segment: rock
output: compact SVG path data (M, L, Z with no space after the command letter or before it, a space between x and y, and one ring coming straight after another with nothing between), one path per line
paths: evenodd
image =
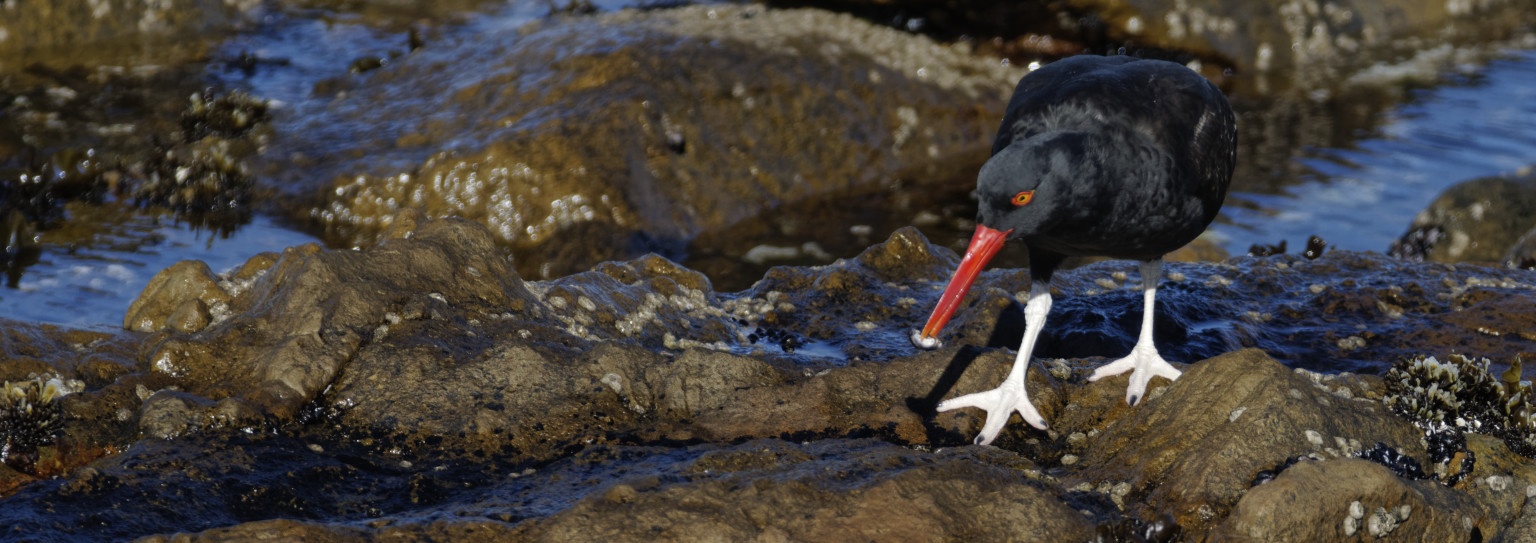
M1404 481L1383 466L1362 459L1331 459L1323 461L1299 463L1283 472L1271 482L1261 485L1246 493L1227 519L1211 533L1211 539L1242 541L1318 541L1383 538L1395 532L1401 537L1431 541L1460 541L1497 540L1504 529L1488 518L1472 498L1434 482Z
M909 228L854 257L818 267L777 267L742 293L716 293L705 276L655 255L613 263L550 282L519 279L484 225L404 214L382 244L363 250L288 249L212 279L230 295L228 318L197 331L138 334L138 356L108 372L110 359L70 367L75 355L54 354L13 366L90 377L86 389L65 399L59 443L39 450L59 478L15 478L0 520L13 534L55 530L61 538L119 540L173 532L208 541L303 533L308 538L531 539L626 537L639 522L680 538L736 538L774 527L787 539L986 539L990 529L1030 522L1019 538L1082 540L1180 532L1190 539L1291 529L1255 520L1247 500L1326 468L1322 481L1368 482L1383 499L1355 520L1400 530L1473 512L1473 527L1492 540L1523 519L1521 504L1536 463L1474 433L1465 442L1478 460L1466 478L1410 480L1414 464L1436 472L1419 430L1385 409L1381 377L1339 372L1355 359L1385 361L1409 353L1530 348L1518 333L1491 337L1454 315L1512 316L1536 297L1522 270L1405 261L1353 252L1236 258L1223 263L1171 263L1159 297L1158 343L1168 358L1188 364L1181 380L1156 382L1142 406L1124 405L1124 376L1088 383L1091 369L1128 349L1139 324L1140 289L1127 263L1103 262L1060 273L1042 355L1027 373L1032 399L1052 425L1046 433L1013 423L991 447L967 446L985 416L972 410L934 414L938 400L995 386L1008 371L1023 326L1015 294L1029 285L1027 270L984 272L946 332L947 349L917 352L905 336L924 319L957 257ZM1348 458L1381 442L1376 458L1405 474L1382 477L1375 463ZM1347 515L1353 486L1328 487ZM1420 501L1387 500L1403 487L1424 493ZM114 340L77 336L110 351ZM166 289L146 289L145 298L171 297Z
M1313 89L1335 83L1370 67L1370 63L1391 60L1405 50L1423 49L1420 40L1431 40L1435 44L1482 41L1491 36L1514 37L1528 16L1517 1L1505 1L1455 7L1419 0L1372 2L1346 0L1313 2L1293 1L1275 3L1221 2L1202 0L1133 0L1126 2L1099 0L1074 0L1070 5L1095 15L1082 18L1084 30L1104 32L1110 40L1185 52L1240 71L1274 77L1275 83Z
M505 312L538 312L537 303L506 266L484 228L469 228L464 221L449 220L428 224L407 238L389 240L367 256L353 252L322 252L314 245L288 249L269 269L229 303L236 317L189 336L172 336L155 347L149 360L158 373L182 380L188 390L213 399L238 397L266 412L288 417L330 385L340 368L380 327L403 320L443 318L451 306L453 315L472 314L486 318ZM161 292L147 293L151 300Z
M986 154L1008 96L1023 71L919 38L825 11L767 9L760 6L708 5L551 18L513 32L492 29L439 41L357 81L357 87L311 108L277 115L273 124L289 137L274 139L264 161L277 186L311 188L317 179L330 183L315 215L349 245L365 245L404 208L417 206L433 217L455 215L481 222L514 248L518 273L531 279L560 277L609 259L632 258L651 251L675 257L700 233L722 229L784 205L837 192L887 190L897 179L948 171L955 160L980 162ZM337 129L363 137L334 138Z
M1468 433L1467 438L1468 449L1476 458L1473 473L1457 487L1476 500L1492 523L1508 527L1501 532L1515 541L1526 541L1536 533L1520 526L1523 521L1527 527L1536 527L1536 516L1530 514L1529 500L1536 497L1536 467L1528 458L1515 454L1500 440L1486 435ZM1484 531L1485 540L1491 540L1491 533Z
M1096 53L1126 51L1132 54L1172 58L1204 66L1203 71L1222 79L1222 67L1266 80L1271 87L1299 83L1314 87L1337 82L1361 69L1403 75L1402 68L1367 68L1368 64L1425 49L1445 63L1450 47L1444 44L1513 38L1530 19L1517 0L1451 6L1416 0L1369 2L1350 0L1269 3L1196 0L1075 0L1061 4L958 1L940 3L905 0L830 0L816 3L822 8L854 13L928 35L971 37L981 50L998 50L1014 58L1057 57L1083 52ZM792 2L769 2L773 5L805 5ZM1432 69L1419 72L1433 78Z
M1105 428L1083 457L1084 469L1100 480L1131 481L1131 491L1144 496L1139 505L1147 509L1141 516L1148 519L1155 512L1171 513L1181 526L1198 531L1208 528L1212 517L1221 518L1247 494L1261 471L1276 469L1292 457L1314 455L1323 459L1349 457L1378 441L1423 458L1422 433L1375 401L1341 396L1278 363L1260 351L1250 349L1227 354L1190 366L1164 393ZM1123 396L1125 376L1093 384Z
M633 458L637 465L659 468L659 474L583 469L578 462L565 461L523 478L532 479L529 487L555 485L577 502L563 512L509 528L503 523L478 518L520 514L521 508L493 499L459 507L459 518L430 523L371 523L369 528L276 521L260 521L193 534L185 540L207 542L287 535L340 541L399 538L448 542L472 536L533 541L745 540L765 537L793 540L831 541L836 540L911 541L987 540L1001 534L1018 541L1081 541L1094 534L1088 521L1054 496L1060 491L1027 460L999 449L972 447L925 453L872 440L828 440L800 446L776 440L757 440L735 445L709 445L686 448L672 461L656 464L658 454L642 450L592 450L577 456L589 462L611 455Z
M744 540L763 537L809 541L926 541L985 540L1005 534L1007 539L1022 541L1078 541L1090 538L1093 530L1086 519L1055 497L1059 490L1041 481L1040 471L1021 458L1001 450L973 447L925 453L877 442L833 440L799 447L774 441L757 441L705 454L694 461L695 481L665 485L641 482L643 491L630 487L617 500L614 493L590 496L565 512L521 526L518 535L529 541L700 539ZM762 460L742 462L741 455Z
M172 439L200 429L203 421L202 412L211 406L212 402L196 396L169 390L161 390L145 400L139 416L139 429L145 436L162 439Z
M1388 253L1401 258L1442 262L1473 262L1498 263L1515 268L1530 256L1531 232L1536 231L1536 173L1527 172L1519 175L1490 177L1461 182L1445 190L1412 221L1407 232L1393 244Z
M15 492L19 488L36 481L36 478L16 470L0 462L0 495L9 495Z
M245 1L184 0L148 3L125 0L66 0L61 2L37 3L28 2L5 6L6 16L0 22L0 58L35 62L58 55L79 62L78 55L84 50L103 57L106 62L122 62L130 49L140 53L147 44L163 52L174 51L178 40L205 33L225 32L248 19L260 2ZM0 61L0 71L17 70L25 63ZM130 43L137 47L120 47Z
M211 308L227 306L232 297L217 282L208 266L200 261L182 261L159 272L152 278L141 296L134 300L125 314L123 324L124 329L142 332L152 332L169 329L184 332L195 332L212 323Z
M1534 227L1518 239L1503 258L1504 265L1525 269L1536 269L1536 227Z
M188 391L215 400L232 398L259 412L289 417L329 388L324 402L346 426L363 431L381 427L413 436L461 435L460 447L501 447L508 444L535 459L557 454L566 442L617 432L643 431L685 439L706 436L715 439L876 429L918 439L931 431L902 404L909 399L933 400L933 382L899 375L943 375L945 360L963 357L977 368L947 385L979 390L1006 369L1009 356L1002 352L948 350L938 357L912 356L904 333L919 324L955 257L906 228L852 260L817 269L777 268L749 291L725 297L709 290L708 279L657 256L611 265L546 283L523 283L500 261L485 229L463 221L430 221L368 252L289 251L229 302L235 317L195 334L168 334L151 350L146 362ZM1412 273L1396 261L1344 252L1314 260L1248 259L1242 267L1171 265L1180 278L1164 289L1158 334L1173 359L1195 361L1241 344L1254 344L1321 369L1351 368L1352 359L1379 360L1434 351L1433 345L1478 345L1499 319L1518 319L1520 297L1475 297L1460 284L1488 284L1477 269ZM1102 262L1065 275L1058 287L1063 294L1040 345L1043 357L1119 356L1129 347L1138 317L1134 282L1105 291L1100 275L1119 264ZM1015 347L1022 329L1013 293L1027 288L1027 272L1002 270L986 273L953 322L954 345ZM1055 380L1035 370L1042 411L1053 413L1077 401L1052 392ZM1253 318L1196 331L1194 323L1226 318L1251 305ZM854 409L785 411L783 398ZM1516 334L1485 344L1487 349L1532 349ZM1276 328L1321 330L1307 343L1273 333ZM647 429L642 421L655 417L686 424ZM1412 312L1418 325L1399 323L1393 311ZM947 414L947 424L971 424L974 417ZM1393 335L1372 334L1373 326L1394 327ZM819 367L837 370L806 378ZM518 413L541 414L525 421Z
M351 529L286 519L271 520L250 522L229 527L217 528L193 534L182 533L150 536L137 539L141 543L206 542L225 541L248 541L256 539L271 539L301 541L320 543L360 543L368 540L366 531L359 529ZM456 532L461 537L468 535L461 532ZM455 539L450 537L441 540L451 540Z

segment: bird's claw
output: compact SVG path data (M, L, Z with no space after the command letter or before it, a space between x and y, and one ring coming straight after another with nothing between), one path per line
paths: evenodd
M1154 348L1147 348L1139 345L1127 356L1099 367L1089 377L1090 382L1132 371L1126 395L1127 405L1136 406L1145 396L1146 389L1152 378L1160 376L1172 381L1178 379L1182 373L1161 357Z
M1024 387L1005 384L999 388L988 391L970 394L941 402L936 409L941 412L967 407L981 408L987 412L986 420L981 431L974 439L974 443L980 445L990 444L999 434L1007 423L1013 412L1018 412L1028 424L1042 430L1047 428L1046 422L1029 400Z

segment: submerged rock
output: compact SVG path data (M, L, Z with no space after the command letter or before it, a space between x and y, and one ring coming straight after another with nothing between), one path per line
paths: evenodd
M244 268L210 278L192 263L166 279L188 275L194 288L148 287L138 307L194 306L210 290L229 295L204 327L152 326L130 363L88 379L73 355L29 362L31 370L86 383L61 404L61 442L99 453L54 454L54 480L0 471L0 484L13 486L0 509L7 535L52 530L63 540L123 539L182 531L206 541L285 535L341 539L399 537L443 541L490 536L543 540L625 537L704 539L776 534L788 539L984 539L998 531L1044 541L1149 532L1192 536L1288 533L1287 520L1266 523L1252 512L1303 487L1327 485L1328 502L1296 514L1311 521L1335 514L1340 530L1354 500L1388 511L1399 530L1449 518L1448 533L1497 539L1522 513L1507 489L1536 485L1536 465L1495 439L1468 432L1457 453L1479 459L1455 479L1399 475L1354 456L1377 443L1426 470L1441 469L1418 429L1381 403L1385 388L1380 377L1288 369L1275 360L1336 371L1352 357L1386 358L1403 351L1434 352L1480 345L1438 319L1475 310L1467 285L1528 305L1536 288L1522 281L1530 272L1402 261L1350 252L1234 259L1222 264L1170 264L1157 339L1169 357L1189 364L1178 382L1157 381L1142 407L1123 404L1124 377L1088 383L1090 369L1127 349L1139 322L1139 286L1109 261L1058 274L1047 354L1029 370L1031 396L1053 426L1047 433L1012 424L992 448L966 445L984 418L975 412L933 413L937 400L993 386L1008 369L1021 327L1013 294L1029 284L1027 270L989 270L956 316L944 350L916 352L905 335L922 321L957 258L908 227L853 258L817 268L776 267L748 291L721 294L702 275L657 256L612 263L555 281L527 282L518 277L486 227L464 220L429 220L407 213L381 244L361 251L329 251L310 246L255 258ZM1336 480L1377 488L1364 495Z

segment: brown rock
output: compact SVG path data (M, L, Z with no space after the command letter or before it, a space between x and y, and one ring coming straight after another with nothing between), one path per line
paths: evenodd
M1530 499L1536 496L1536 463L1511 451L1502 440L1488 435L1468 433L1467 448L1476 460L1473 472L1454 487L1475 500L1489 518L1489 523L1502 529L1489 529L1486 525L1481 528L1485 541L1499 540L1500 536L1511 537L1515 541L1529 541L1536 533L1530 531L1530 527L1536 527L1536 515L1531 514Z
M1502 262L1507 266L1529 269L1536 269L1536 226L1518 239L1504 256Z
M172 439L200 429L204 420L203 412L211 406L211 402L193 395L163 389L145 400L141 409L139 419L139 427L144 436L162 439Z
M22 472L13 469L4 463L0 463L0 496L4 496L9 495L17 489L22 487L30 483L37 481L37 478Z
M109 337L7 329L0 350L23 362L0 365L5 374L88 372L93 389L65 398L66 434L59 445L111 453L88 472L15 484L35 485L0 509L0 523L19 533L55 527L73 537L115 540L186 529L186 510L223 527L187 537L217 540L264 537L407 539L715 538L854 539L1087 539L1094 525L1107 538L1178 525L1190 539L1292 533L1290 523L1262 524L1250 510L1287 477L1331 486L1328 507L1296 513L1331 531L1336 501L1346 514L1358 485L1370 485L1382 511L1376 526L1415 531L1425 519L1457 523L1464 512L1488 540L1522 521L1534 464L1485 437L1468 436L1479 464L1454 487L1377 477L1371 464L1341 458L1380 441L1428 465L1419 431L1382 408L1380 378L1290 370L1253 348L1193 362L1177 382L1157 381L1143 406L1124 405L1125 377L1084 382L1101 355L1037 358L1028 374L1031 397L1052 425L1045 433L1015 422L992 447L965 446L985 416L973 409L935 415L938 400L994 387L1008 370L1019 334L1015 293L1029 284L1026 270L984 273L946 335L948 349L916 352L905 336L922 321L956 257L906 229L858 257L815 268L780 267L740 294L715 294L704 276L657 256L606 265L554 281L523 283L483 226L463 220L422 220L369 250L327 251L311 245L263 257L218 282L232 292L230 318L193 333L166 331L146 336L142 359L113 370L110 359L70 369L82 349L122 349ZM1160 291L1159 342L1173 360L1247 341L1324 368L1342 351L1378 360L1400 352L1449 348L1466 338L1453 332L1408 343L1398 339L1458 313L1498 315L1532 296L1516 270L1413 262L1341 251L1312 261L1292 255L1171 266L1167 288ZM1049 329L1055 348L1125 353L1119 341L1137 330L1140 291L1117 262L1060 273ZM315 523L242 522L301 515ZM1424 494L1417 502L1397 499L1403 488ZM1252 486L1264 471L1279 472L1278 480ZM1342 345L1329 335L1357 337L1364 345Z
M1436 44L1451 40L1484 40L1491 36L1514 36L1523 20L1529 20L1517 2L1498 2L1459 10L1425 0L1396 0L1385 2L1346 0L1314 3L1294 2L1263 3L1202 0L1072 0L1070 6L1094 13L1100 30L1114 40L1188 52L1249 73L1278 76L1273 83L1298 83L1309 89L1338 81L1383 58L1380 52L1395 44L1409 44L1432 35Z
M189 391L214 399L239 396L271 414L290 415L331 383L342 363L351 358L377 328L392 320L430 318L448 308L485 315L532 310L532 297L509 269L484 229L453 220L433 222L416 231L410 239L392 240L366 255L350 251L322 252L315 246L288 249L275 265L229 303L236 317L191 335L172 336L155 347L149 359L158 372L181 379Z
M59 64L80 63L82 53L95 57L98 62L123 63L133 50L141 53L147 45L160 53L177 51L175 40L212 32L225 32L245 19L257 4L252 2L231 2L200 0L179 0L155 3L146 3L127 0L65 0L46 3L19 3L5 7L7 16L0 20L0 59L0 71L19 70L22 62L11 63L8 59L21 59L31 62L61 56Z
M1210 534L1212 541L1316 541L1373 540L1391 536L1420 541L1459 541L1496 540L1502 528L1490 520L1472 498L1431 481L1405 481L1381 465L1358 459L1331 459L1323 461L1298 463L1273 480L1246 493L1227 519Z
M316 109L291 116L299 124L268 153L274 175L292 176L295 186L321 179L333 183L317 217L356 245L370 240L406 207L418 207L433 217L456 215L482 223L515 249L518 271L527 278L557 278L607 259L636 257L650 250L677 252L699 233L724 228L789 203L844 190L883 190L898 179L951 170L955 160L980 162L986 153L1008 95L1023 71L851 17L817 10L777 10L755 6L711 5L552 18L513 32L494 31L422 49ZM339 139L329 136L340 128L363 137Z
M184 332L196 332L212 322L210 307L226 307L232 297L220 285L207 265L200 261L183 261L162 270L153 277L140 295L129 307L124 317L123 328L141 332L154 332L164 330L174 330Z
M356 528L350 528L285 519L275 519L244 523L233 526L212 529L194 534L181 533L143 537L137 540L141 543L196 543L267 541L283 540L322 543L361 543L369 541L366 531ZM446 538L437 540L446 541L452 540L467 541L469 539L457 539Z
M1391 251L1394 256L1442 262L1476 262L1518 265L1514 258L1525 249L1516 250L1522 239L1536 228L1536 174L1527 173L1523 175L1490 177L1461 182L1445 190L1413 220L1407 233L1392 245Z
M1307 454L1327 458L1349 456L1380 441L1421 459L1424 455L1420 431L1391 413L1378 402L1337 396L1326 387L1280 365L1261 351L1249 349L1222 355L1193 365L1159 397L1151 399L1105 429L1087 449L1083 477L1095 480L1130 481L1134 493L1142 494L1143 519L1170 512L1185 529L1202 530L1212 518L1220 518L1248 492L1259 472L1277 468L1290 457ZM1096 383L1124 394L1124 375Z
M1057 498L1059 490L1041 481L1039 470L1017 455L993 448L971 447L924 453L872 441L833 441L805 447L758 441L735 449L761 448L770 453L765 464L721 463L715 454L697 460L718 476L631 493L623 500L589 498L562 513L520 526L519 535L529 541L683 541L777 539L800 541L937 541L1004 539L1014 541L1081 541L1092 537L1092 526L1078 513Z

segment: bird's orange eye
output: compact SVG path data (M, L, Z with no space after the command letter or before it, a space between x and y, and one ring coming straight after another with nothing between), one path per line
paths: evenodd
M1030 203L1033 199L1034 191L1021 191L1013 196L1011 201L1013 205L1021 207Z

